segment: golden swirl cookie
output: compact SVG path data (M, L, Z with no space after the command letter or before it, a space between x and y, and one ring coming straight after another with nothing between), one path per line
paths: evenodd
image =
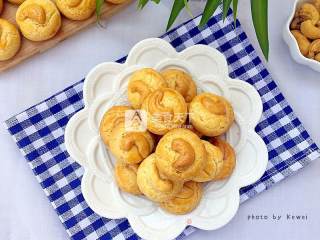
M189 115L192 125L200 132L207 136L218 136L226 132L230 127L234 121L234 114L233 109L231 105L225 98L209 93L202 93L194 98L190 104Z
M223 162L222 169L218 172L216 178L215 176L214 180L221 180L226 178L230 176L232 173L235 167L236 163L236 157L235 152L231 145L225 141L221 139L217 138L213 138L209 141L214 145L216 146L221 150L223 157Z
M203 134L201 133L196 129L195 129L191 123L188 123L188 120L187 120L185 125L182 127L189 130L195 133L199 138L203 137Z
M161 73L168 85L168 87L173 89L179 92L184 98L186 102L186 103L190 103L192 100L197 94L197 89L196 85L192 79L192 77L184 71L176 69L167 69L162 72Z
M155 152L157 156L156 164L161 174L167 178L176 181L187 181L192 179L199 174L199 173L204 167L206 163L206 152L205 148L200 139L196 134L189 130L180 128L172 130L162 137L157 146Z
M140 165L138 169L137 176L137 183L141 192L146 196L153 201L158 202L163 202L167 201L171 199L175 196L182 190L183 184L182 182L173 181L166 179L161 178L155 163L157 158L156 154L152 154L143 161Z
M14 57L19 50L20 49L21 41L20 34L17 28L12 24L6 20L2 19L0 19L0 61L4 61Z
M207 141L202 140L203 145L204 144L207 154L207 160L204 169L199 172L198 175L193 178L193 181L200 182L205 182L213 180L221 170L223 166L223 156L221 150L217 147Z
M128 99L131 105L136 109L140 109L143 102L146 97L151 93L158 89L165 87L167 87L167 84L163 77L155 70L151 68L144 68L133 73L130 78L129 80L128 89Z
M114 106L108 110L104 115L100 123L100 125L99 129L100 135L106 145L109 146L109 141L112 130L114 127L125 121L125 112L133 109L127 106Z
M25 0L9 0L7 1L13 4L19 5L23 3Z
M94 12L96 8L96 0L56 0L56 4L58 8L63 15L69 19L74 20L84 20L89 18Z
M143 160L150 155L153 150L154 146L154 140L152 135L148 131L142 132L132 132L126 131L125 125L126 124L122 123L116 126L115 126L111 133L109 141L109 149L117 159L121 162L129 164L135 164L139 163Z
M151 93L144 101L142 105L142 110L147 111L147 127L149 131L155 134L163 135L172 129L177 128L183 127L187 117L187 106L184 99L181 94L174 90L169 88L161 88Z
M160 203L160 207L169 212L174 214L178 214L180 215L188 213L195 209L198 205L202 197L203 192L201 184L196 182L190 181L185 183L182 189L182 190L177 196L170 200L162 203Z
M16 20L24 37L32 41L42 41L47 40L55 36L59 30L61 26L61 17L59 12L56 6L52 1L48 0L25 0L19 7L16 13Z
M137 195L141 194L141 192L137 184L137 173L139 165L135 164L127 164L117 163L115 167L115 177L117 184L122 191Z

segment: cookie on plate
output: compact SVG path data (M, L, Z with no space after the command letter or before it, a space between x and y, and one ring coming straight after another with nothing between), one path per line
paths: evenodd
M117 184L122 191L137 195L141 194L141 192L137 184L137 173L139 165L135 164L129 164L117 163L115 167L115 177Z
M20 34L17 28L12 24L6 20L0 18L0 61L4 61L14 57L19 50L21 45L21 41Z
M213 145L217 146L221 151L223 156L223 164L221 170L219 171L214 179L215 180L221 180L226 178L230 176L232 173L235 167L236 163L236 155L234 150L230 144L223 140L218 138L213 138L209 140Z
M168 85L168 87L173 89L179 92L184 98L186 102L186 103L190 103L192 100L197 94L197 88L191 76L187 73L181 70L177 69L167 69L161 72L161 73Z
M180 128L172 130L162 137L157 146L155 152L157 156L156 163L159 170L162 175L169 179L176 181L187 181L193 179L204 167L206 163L206 151L204 146L200 138L196 134L189 130Z
M114 127L111 133L109 140L109 148L112 153L117 159L118 161L129 164L135 164L139 163L151 154L153 150L154 146L154 140L152 135L148 131L140 132L133 132L127 131L124 123L121 123Z
M206 136L218 136L224 134L231 126L234 121L234 112L232 107L230 103L224 98L220 96L214 94L208 93L203 93L198 95L194 98L190 104L189 113L189 117L193 126L200 132Z
M159 135L163 135L172 129L182 127L187 119L187 107L186 103L184 99L180 93L172 89L168 88L161 88L151 93L143 102L142 106L142 110L146 111L147 115L147 127L149 131L155 134Z
M105 113L100 123L99 132L100 130L100 135L107 147L108 145L109 147L109 142L111 133L113 128L121 123L125 122L125 115L126 111L131 110L132 110L132 108L128 106L113 106Z
M146 196L153 201L158 202L162 202L170 200L174 197L181 191L183 186L183 182L175 181L168 180L161 177L155 163L157 156L154 154L152 154L144 160L140 165L138 169L137 176L137 181L140 191Z
M25 0L19 7L16 13L16 21L19 26L23 36L32 41L42 41L47 40L55 36L59 30L61 26L61 16L59 11L56 6L52 1L48 0Z
M203 145L204 144L207 154L207 160L204 169L199 172L198 175L193 178L193 181L200 182L205 182L213 180L217 175L219 173L220 173L223 167L223 155L220 149L207 141L202 140Z
M129 80L128 87L128 99L133 108L138 109L140 109L143 102L146 97L151 93L158 89L165 87L167 87L167 84L162 75L155 70L151 68L144 68L134 72L131 76Z
M96 8L96 0L55 0L56 4L58 8L63 15L69 19L74 20L83 20L87 19L92 16Z
M185 183L183 187L181 192L175 197L168 201L160 203L160 207L167 211L171 213L180 215L188 213L195 209L198 205L202 197L203 192L201 184L196 182L190 181Z

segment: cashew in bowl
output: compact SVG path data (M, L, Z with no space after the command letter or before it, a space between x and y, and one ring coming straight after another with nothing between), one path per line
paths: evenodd
M312 3L317 9L320 13L320 0L313 0Z
M302 55L308 58L313 59L320 62L320 0L309 0L308 2L302 3L296 11L293 19L290 25L290 30L292 34L296 40L300 51Z
M307 56L309 54L309 50L310 42L300 31L296 30L292 30L291 32L295 38L297 42L301 53L305 56Z
M300 28L303 35L310 39L314 40L315 39L320 39L320 28L316 27L312 22L311 20L308 20L301 23L301 28Z
M296 16L292 21L290 25L290 29L293 30L300 30L300 27L302 22L302 18L301 18L298 16Z
M319 20L319 12L315 6L313 4L309 3L305 3L301 5L301 7L298 11L298 16L303 20L301 21L311 20L312 24L315 25Z
M308 57L317 60L315 61L320 61L320 39L316 39L318 40L314 40L310 45L308 53Z

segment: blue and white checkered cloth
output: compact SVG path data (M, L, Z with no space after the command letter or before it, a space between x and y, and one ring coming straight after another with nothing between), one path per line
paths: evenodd
M6 121L5 125L30 166L48 198L66 229L72 239L140 239L131 228L126 219L112 220L100 217L90 209L85 201L81 192L81 178L84 170L67 153L64 143L64 132L66 124L73 114L83 108L83 99L82 95L83 81L80 81L44 101L13 117ZM290 107L277 86L263 65L242 29L239 22L234 26L231 11L224 24L220 8L204 29L198 30L199 17L185 23L163 36L164 39L168 41L178 50L200 43L209 45L220 50L226 57L229 64L229 70L231 77L238 78L251 84L258 90L262 98L264 111L260 122L256 129L267 145L269 153L269 164L266 172L260 180L252 185L241 189L241 202L253 197L302 168L312 161L320 157L320 151ZM184 237L196 230L192 227L188 227L178 238Z

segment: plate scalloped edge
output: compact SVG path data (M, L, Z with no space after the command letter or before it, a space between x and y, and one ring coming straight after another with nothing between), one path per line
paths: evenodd
M168 43L161 39L153 38L141 41L132 48L125 63L103 63L98 65L89 72L84 84L84 96L85 108L74 115L67 125L65 133L65 143L68 152L73 159L83 166L85 170L81 185L83 194L88 204L95 212L104 217L112 219L127 218L134 231L141 237L145 239L172 239L176 237L189 225L206 230L213 230L221 227L228 223L235 215L239 206L239 189L255 182L261 177L266 169L268 160L268 153L265 143L254 130L262 114L262 101L257 91L249 84L241 80L231 79L228 75L228 67L225 57L217 50L205 45L194 45L179 53ZM234 172L228 180L210 183L205 186L203 199L197 208L189 214L178 216L166 213L153 203L142 197L134 197L120 191L116 186L112 170L114 159L104 147L99 136L98 125L105 110L119 102L119 98L123 97L130 74L141 67L151 67L160 70L170 67L180 68L190 73L201 90L213 92L227 98L233 106L236 114L236 122L227 133L226 137L236 150L237 158L237 164Z

